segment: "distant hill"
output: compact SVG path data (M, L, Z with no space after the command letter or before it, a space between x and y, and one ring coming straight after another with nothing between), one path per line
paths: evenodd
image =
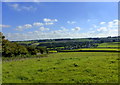
M61 49L65 48L63 49L69 49L67 48L71 49L84 48L97 47L98 45L99 44L104 43L119 42L120 42L120 36L112 37L108 36L110 37L98 38L76 38L72 39L70 38L56 39L49 39L35 40L21 41L13 41L11 42L16 42L22 45L26 45L29 46L27 45L41 46L49 48L54 48L52 49L60 48L58 49L63 48Z

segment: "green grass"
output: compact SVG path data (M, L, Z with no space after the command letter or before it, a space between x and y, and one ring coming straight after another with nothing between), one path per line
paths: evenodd
M31 55L29 54L27 55L22 55L11 57L2 57L2 61L9 61L18 60L25 59L34 58L38 58L47 57L49 55L45 54L35 55Z
M116 48L80 48L82 49L78 49L66 50L61 50L63 51L67 51L65 52L70 51L92 51L90 50L95 51L120 51L120 49Z
M36 46L40 44L41 43L33 43L32 45Z
M107 50L105 51L109 50L107 51L111 50L115 51L119 51L119 49L111 48L86 48L82 49L79 50Z
M120 47L120 42L113 42L109 43L103 43L98 45L98 47Z
M54 50L50 50L52 51L49 51L49 53L56 53L58 52Z
M63 47L55 47L58 48L65 48Z
M70 53L63 53L49 54L48 57L40 58L25 59L17 61L5 62L3 60L3 69L2 82L5 83L117 83L118 81L118 53L112 53L108 52L104 53L100 52L92 52L94 53L86 52L74 52Z
M0 84L2 84L2 62L0 57Z
M20 41L19 43L19 41L16 43L23 44L31 44L33 42L29 41Z

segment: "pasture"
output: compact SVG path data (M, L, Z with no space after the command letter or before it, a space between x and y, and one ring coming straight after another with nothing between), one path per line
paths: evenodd
M108 43L103 43L98 45L98 47L102 47L109 48L116 48L120 47L120 42L110 42Z
M111 51L115 52L113 51L120 51L120 49L116 48L80 48L82 49L78 49L66 50L61 50L61 52L69 52L82 51L96 51L103 52L101 51L105 52L103 51L109 51L107 52Z
M62 53L49 54L48 57L40 58L35 58L25 59L14 61L3 61L3 69L2 82L5 83L117 83L118 81L118 63L119 57L118 59L118 54L116 51L115 53L109 52L72 52L64 53L60 52Z

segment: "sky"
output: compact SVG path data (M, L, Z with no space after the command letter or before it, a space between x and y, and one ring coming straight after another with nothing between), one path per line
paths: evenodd
M33 40L40 39L48 39L67 38L82 38L99 37L118 36L118 21L119 23L118 16L118 3L116 2L3 2L2 5L2 23L0 26L1 28L2 26L2 31L8 40L13 41Z

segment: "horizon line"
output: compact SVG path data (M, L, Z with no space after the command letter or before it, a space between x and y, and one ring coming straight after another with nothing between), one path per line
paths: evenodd
M54 40L54 39L87 39L87 38L108 38L108 37L120 37L120 35L117 36L107 36L107 37L87 37L85 38L85 37L84 38L47 38L47 39L33 39L33 40L9 40L10 41L14 42L14 41ZM8 39L7 40L8 40Z

